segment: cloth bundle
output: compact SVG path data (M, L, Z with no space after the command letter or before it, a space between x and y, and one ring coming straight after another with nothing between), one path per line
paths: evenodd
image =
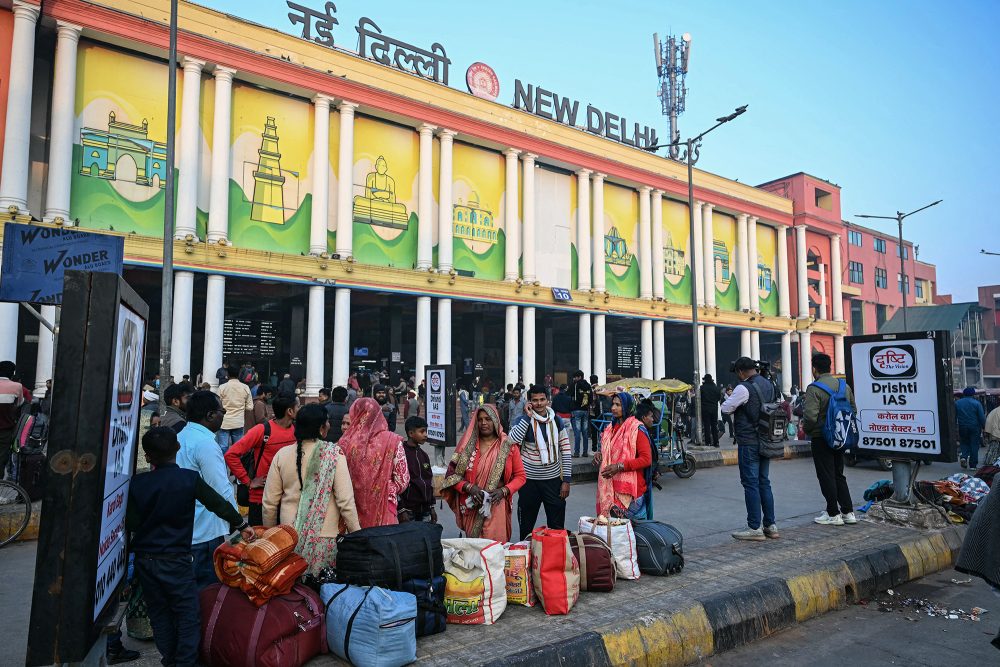
M273 597L289 593L298 579L308 568L307 562L294 551L298 540L297 532L290 525L279 525L271 528L255 527L256 539L251 543L241 542L235 545L225 542L216 549L213 558L215 571L219 579L224 585L242 590L258 608Z
M990 485L982 479L962 473L956 473L947 477L947 481L955 483L963 494L971 499L971 502L979 503L990 491Z

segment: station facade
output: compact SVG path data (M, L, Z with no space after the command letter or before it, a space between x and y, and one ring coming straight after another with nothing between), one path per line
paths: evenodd
M552 105L568 112L571 101L527 95L520 81L520 109L504 104L516 87L510 81L469 81L477 96L453 87L469 64L451 63L438 43L426 51L382 35L382 58L361 39L361 55L332 46L333 40L354 41L347 25L301 38L181 1L176 142L172 375L214 380L224 360L255 362L265 375L287 371L306 379L308 393L346 382L349 373L364 367L417 378L428 363L455 363L459 377L529 382L582 369L586 374L692 378L691 277L696 274L701 369L729 382L728 362L741 354L772 362L786 392L809 381L809 355L824 350L843 369L843 340L860 288L848 281L849 227L840 219L839 188L803 173L754 187L695 169L694 236L689 238L686 167L640 148L656 134L599 109L600 131L581 119L571 125ZM0 8L0 65L10 70L0 81L3 156L0 168L0 211L6 221L72 227L125 237L125 277L152 306L147 368L157 366L166 146L167 0L48 0L42 5L19 0ZM52 336L16 304L0 304L0 358L16 358L23 377L43 386L52 356ZM405 71L414 51L424 58L424 70ZM364 18L357 34L375 35ZM499 83L500 100L486 99ZM863 314L865 332L876 316ZM302 20L322 21L317 11Z

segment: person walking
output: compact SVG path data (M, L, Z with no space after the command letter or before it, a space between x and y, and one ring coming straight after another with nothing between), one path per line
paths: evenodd
M511 443L519 447L526 480L520 491L517 510L521 542L527 537L535 527L540 507L544 504L547 528L564 529L565 525L566 499L569 495L572 478L572 461L569 440L564 421L550 408L548 395L544 387L536 384L528 389L529 414L519 417L507 437Z
M522 395L522 390L519 386L515 386L511 391L510 397L505 407L507 411L507 423L513 425L521 417L525 416L527 406L526 397Z
M576 370L573 375L573 381L570 389L571 405L571 425L574 439L573 444L573 457L578 457L587 455L587 442L589 438L589 417L592 387L584 378L583 370Z
M768 474L770 460L760 456L760 439L758 423L763 404L774 400L775 391L772 384L758 374L755 362L748 357L740 357L733 363L733 369L740 381L729 398L722 404L722 413L733 414L736 437L740 478L743 487L747 514L747 529L732 533L732 537L738 540L763 541L769 538L778 538L779 534L775 521L774 499Z
M975 398L976 389L970 386L963 389L963 396L955 401L955 411L959 434L960 450L960 464L962 468L970 468L974 470L978 468L979 455L982 439L982 432L986 425L986 415L982 403Z
M803 425L806 435L810 438L812 455L821 492L826 502L826 510L819 516L814 518L815 522L822 525L841 526L845 524L856 524L857 520L844 471L844 449L831 449L824 437L823 430L831 396L818 385L826 386L832 393L838 391L841 380L831 374L832 361L830 356L822 353L812 356L812 371L815 381L806 388L803 399ZM857 410L853 393L850 387L845 387L846 395L853 409Z
M239 371L235 366L230 366L227 371L227 382L219 387L218 393L225 411L224 418L216 434L217 443L223 454L234 443L243 437L245 429L246 412L254 410L253 400L249 387L238 379Z
M289 396L293 397L296 396L296 383L289 373L285 373L277 388L277 396Z
M718 424L719 406L722 399L722 394L711 374L705 374L703 378L700 395L701 399L701 419L704 445L719 448L719 433Z
M728 426L728 435L735 444L735 434L732 415L730 414L722 413L723 429L720 433L720 437L727 433L726 429ZM724 390L722 399L723 401L727 399L732 395L733 389L732 385L727 385Z

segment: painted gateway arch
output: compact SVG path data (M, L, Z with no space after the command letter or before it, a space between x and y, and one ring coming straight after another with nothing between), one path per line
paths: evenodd
M140 126L116 121L116 112L110 111L107 130L84 127L81 131L81 144L82 150L80 170L81 175L101 178L107 180L128 180L137 184L151 187L155 185L162 189L166 187L166 143L153 140L148 137L148 120L144 118ZM134 162L136 169L134 179L118 178L118 164L123 157L128 157Z

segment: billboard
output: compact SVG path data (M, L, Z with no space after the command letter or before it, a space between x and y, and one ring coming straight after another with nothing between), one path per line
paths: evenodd
M438 446L451 446L455 441L455 406L454 367L450 365L434 365L425 367L425 381L426 393L425 399L428 443Z

